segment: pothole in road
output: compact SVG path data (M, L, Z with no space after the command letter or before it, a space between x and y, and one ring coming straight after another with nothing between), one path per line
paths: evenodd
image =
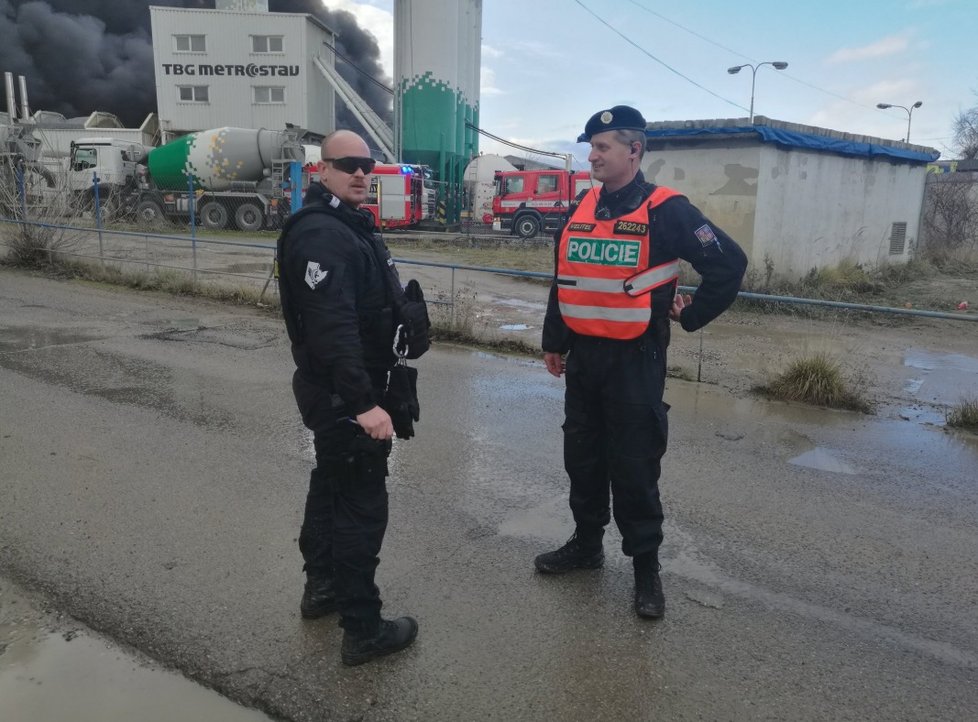
M221 345L242 350L250 351L268 347L276 343L278 336L270 333L253 335L248 333L237 332L224 328L208 328L203 326L190 329L172 329L145 335L144 338L151 338L164 341L210 343Z

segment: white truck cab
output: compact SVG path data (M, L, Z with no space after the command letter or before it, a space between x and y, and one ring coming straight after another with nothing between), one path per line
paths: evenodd
M82 191L90 189L93 184L94 176L98 177L100 187L104 186L107 190L124 187L134 181L139 163L151 149L138 143L103 137L91 137L76 140L71 142L69 173L69 188L74 191Z

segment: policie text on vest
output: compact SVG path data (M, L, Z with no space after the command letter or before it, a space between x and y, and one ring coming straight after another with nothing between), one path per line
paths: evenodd
M632 241L609 239L596 239L572 237L568 240L567 255L567 260L571 262L613 266L637 267L642 243L638 241Z

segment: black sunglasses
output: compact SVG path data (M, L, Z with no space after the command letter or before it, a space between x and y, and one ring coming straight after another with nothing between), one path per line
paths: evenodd
M371 173L375 168L377 161L368 157L346 156L348 157L328 158L323 158L322 160L331 163L333 167L342 172L348 174L354 174L358 168L366 175Z

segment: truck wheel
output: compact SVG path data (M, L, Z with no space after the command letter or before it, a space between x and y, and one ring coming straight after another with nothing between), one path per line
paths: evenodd
M538 233L540 229L540 221L533 215L524 215L518 218L514 226L516 233L520 238L529 239L535 237Z
M237 228L242 231L254 232L262 229L264 221L263 213L259 207L252 203L244 203L238 207L235 213L235 223Z
M211 201L204 204L200 212L201 224L206 228L210 230L220 230L226 227L228 220L228 213L226 208L221 204L215 201Z
M94 216L97 207L101 213L103 220L110 220L116 211L116 205L117 195L111 192L108 188L102 187L97 194L94 187L84 200L84 206L83 210L89 212Z
M164 216L162 208L157 202L150 200L144 200L139 203L136 209L136 219L139 224L150 226L158 224L163 220Z

